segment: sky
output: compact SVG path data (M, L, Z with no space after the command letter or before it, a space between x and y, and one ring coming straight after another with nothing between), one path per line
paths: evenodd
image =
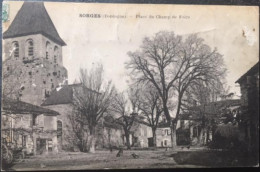
M239 97L240 91L239 85L234 82L255 64L256 64L259 58L259 18L258 7L226 6L181 5L123 4L110 4L45 2L45 7L53 22L61 38L65 41L67 45L63 47L63 63L68 71L68 77L69 83L73 83L79 74L79 67L90 69L94 65L101 62L104 66L105 76L106 79L112 79L117 89L121 91L126 90L128 79L125 64L129 59L126 52L138 50L145 36L151 37L160 31L174 31L176 34L186 36L193 33L197 33L199 37L203 38L208 45L212 48L216 47L219 53L223 55L224 61L228 70L227 77L227 83L230 88L230 92L234 92ZM10 3L10 21L2 26L4 32L13 19L20 8L23 2L14 1ZM82 14L100 14L102 18L95 18L79 17ZM105 15L117 15L126 16L126 18L104 18ZM136 15L146 16L147 18L136 18ZM166 18L160 18L163 16L170 16L170 19ZM150 14L155 18L149 18Z

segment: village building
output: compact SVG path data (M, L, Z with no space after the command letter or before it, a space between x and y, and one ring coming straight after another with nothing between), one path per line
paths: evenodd
M169 126L166 122L165 122L158 124L158 126L156 130L156 146L159 147L171 147L171 130Z
M148 123L145 122L140 120L136 120L131 128L130 135L130 145L132 145L134 147L141 147L139 148L149 147L150 144L151 146L152 140L152 131L151 127L149 127Z
M240 85L241 93L241 121L242 123L240 127L241 133L245 133L245 140L248 146L248 150L251 151L255 152L259 152L259 63L258 61L255 65L239 78L236 82Z
M213 140L215 130L218 125L222 125L219 121L225 121L225 112L230 112L232 116L236 117L239 112L240 103L240 99L228 99L220 101L212 102L203 105L193 106L187 111L180 115L180 126L177 130L177 144L182 145L206 145Z
M57 134L57 118L60 114L54 111L24 102L5 98L2 103L2 135L3 141L6 145L16 149L21 149L28 154L39 154L58 151Z
M14 120L11 127L11 141L14 141L17 134L15 131L17 126L22 126L29 130L34 131L36 128L41 130L36 135L33 131L33 137L29 136L23 135L22 139L17 136L19 138L17 145L23 144L28 148L28 152L32 151L29 146L32 141L33 145L33 152L40 152L45 146L48 151L57 151L57 127L59 127L59 123L57 120L58 113L51 110L40 107L43 102L49 95L51 91L61 84L67 84L67 71L62 62L62 46L67 45L60 37L45 8L43 2L24 2L24 3L7 30L3 34L4 45L3 50L4 57L3 68L3 108L6 109L10 108L11 104L13 109L17 105L17 111L15 113L10 111L11 115L19 117ZM24 107L33 109L33 112L27 111L27 114L20 114L25 110ZM8 104L6 102L8 98Z
M83 90L82 84L72 84L70 85L65 85L58 87L50 93L50 96L42 103L42 107L56 111L60 113L61 115L57 117L58 129L58 133L59 133L58 137L59 149L62 150L76 150L75 143L73 127L72 121L70 120L71 114L75 113L73 103L75 99L76 94ZM97 147L100 148L107 147L110 145L118 147L123 145L122 131L120 126L107 117L103 117L105 118L101 118L97 127L98 138L97 139ZM87 91L93 91L89 89ZM95 93L98 94L100 93Z

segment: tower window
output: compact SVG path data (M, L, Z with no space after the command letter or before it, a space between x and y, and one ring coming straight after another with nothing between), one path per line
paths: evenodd
M49 59L50 51L50 42L47 41L46 44L46 59Z
M12 46L13 56L16 58L20 57L19 56L19 44L16 40L15 42L13 42Z
M34 47L33 40L29 39L28 41L27 39L26 46L27 56L33 56L34 54Z
M59 54L58 49L58 47L56 45L54 48L54 63L57 63L57 59Z

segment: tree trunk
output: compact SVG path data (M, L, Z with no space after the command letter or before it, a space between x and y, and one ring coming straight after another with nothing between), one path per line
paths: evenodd
M177 145L177 137L176 133L177 129L176 130L177 124L174 122L173 121L171 128L171 133L172 147L173 150L176 149Z
M125 134L126 140L127 149L131 149L130 143L130 139L129 136L131 136L127 133Z
M205 141L204 136L204 130L206 129L202 128L201 129L199 136L199 144L200 146L204 145L204 139Z
M90 129L90 147L89 152L91 153L95 153L95 148L96 140L95 135L96 129L95 131L95 126L92 126Z
M206 145L210 144L209 143L209 136L210 132L209 134L210 130L210 129L211 128L207 127L206 136Z
M95 147L96 139L94 135L92 135L90 141L90 148L89 152L91 153L95 153Z
M153 140L153 147L157 147L157 143L156 132L156 128L152 128Z

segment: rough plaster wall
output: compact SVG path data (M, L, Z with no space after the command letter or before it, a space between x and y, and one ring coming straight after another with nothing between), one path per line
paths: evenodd
M163 135L163 130L166 131L164 130L168 129L168 132L170 132L170 128L159 128L156 130L156 134L157 138L156 141L157 139L156 143L157 141L157 146L160 147L161 145L162 140L164 143L164 140L167 140L167 145L169 146L171 142L171 136L164 133Z
M62 123L62 145L66 145L70 144L68 140L70 138L71 134L71 132L72 128L68 117L71 113L72 115L73 108L71 104L61 104L59 105L55 105L43 106L44 108L48 108L48 109L56 111L60 113L61 114L57 116L57 120L60 120Z
M45 97L45 89L47 92L51 92L51 90L56 88L60 83L67 84L66 80L67 78L67 70L63 67L62 63L62 59L61 46L60 46L49 40L45 37L39 34L33 35L14 38L6 39L4 46L5 46L4 50L6 55L5 60L9 56L12 50L12 41L19 41L19 58L15 58L11 57L11 59L5 62L4 67L4 71L8 67L16 68L16 75L10 76L9 81L15 81L19 80L19 84L14 85L17 87L21 87L24 86L24 90L21 91L21 100L32 104L41 105ZM24 61L25 53L25 43L27 39L32 39L34 43L34 61ZM50 59L45 59L46 43L47 39L49 41L52 48L51 50L54 50L54 46L58 46L60 54L56 64L53 59L53 53L50 53ZM33 59L29 57L28 60Z

